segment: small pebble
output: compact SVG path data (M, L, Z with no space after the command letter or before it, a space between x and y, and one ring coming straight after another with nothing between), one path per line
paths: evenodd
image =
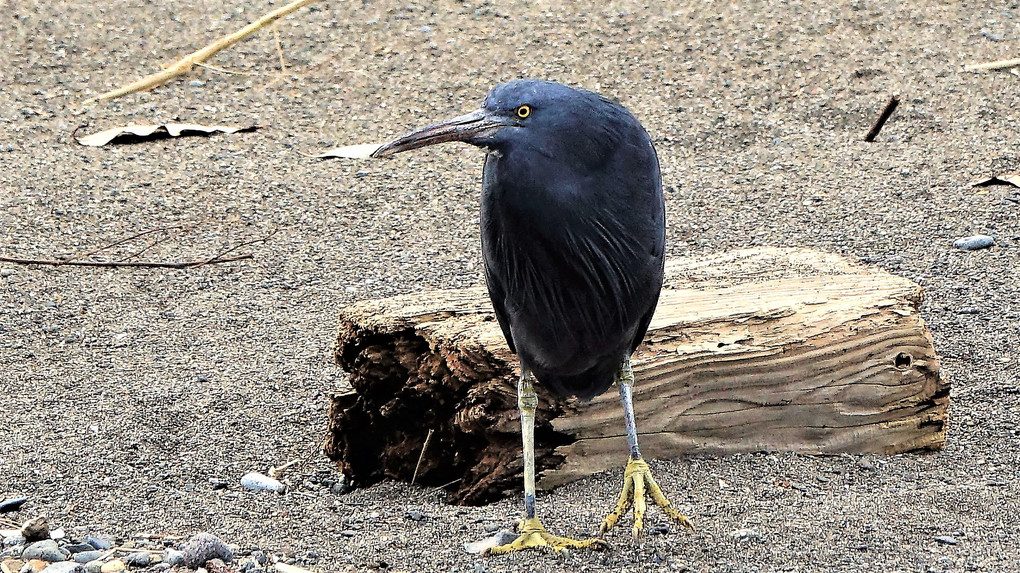
M661 535L669 533L670 529L668 524L657 524L649 529L649 534L654 535Z
M64 549L73 554L96 550L90 544L84 543L73 543L62 546Z
M169 548L163 552L163 561L173 566L176 566L184 564L185 557L181 551L175 549Z
M279 481L257 472L250 472L242 477L240 481L241 485L246 488L253 491L270 491L280 493L284 492L285 486Z
M14 269L8 268L2 268L4 269L0 269L0 277L4 277L4 278L12 276L18 273Z
M517 538L517 534L504 530L489 537L484 538L478 541L463 544L465 551L472 554L483 554L487 549L512 542Z
M85 541L87 543L97 550L106 551L113 547L113 540L103 537L87 537Z
M38 559L30 560L21 567L20 573L39 573L49 565L49 563Z
M95 560L89 562L85 564L86 573L101 573L101 569L104 563L103 561L99 560Z
M120 559L116 559L102 564L101 569L101 573L117 573L126 569L125 563Z
M5 513L18 511L28 500L27 496L26 497L13 498L7 499L0 503L0 513ZM14 269L2 269L0 272L0 276L6 277L15 274Z
M741 528L733 531L729 533L729 536L737 540L760 541L762 540L761 535L754 529Z
M184 564L191 568L197 568L204 565L211 559L221 559L225 562L231 562L233 558L232 552L224 542L214 535L207 533L198 533L191 537L187 542L182 545L181 550L184 556Z
M51 564L44 569L43 568L43 573L85 573L84 566L80 563L67 561Z
M0 562L0 573L18 573L23 564L20 560L12 559L5 559Z
M977 250L993 246L995 243L995 239L988 235L979 234L977 235L957 239L953 244L954 247L965 250Z
M189 86L192 87L201 87L205 84L202 81L198 80L193 80L189 81Z
M147 567L150 563L151 560L148 551L138 551L129 553L122 558L125 564L130 567Z
M72 554L73 560L78 563L86 564L92 561L99 559L104 555L104 551L94 550L84 551Z
M52 563L66 560L55 541L47 539L29 544L22 553L22 559L27 560L37 559Z
M986 29L982 29L980 33L984 37L990 41L996 42L1000 42L1004 41L1003 36L993 33Z
M405 517L413 521L418 522L422 521L424 517L423 513L418 510L409 510L405 515Z
M21 529L21 534L29 541L45 540L50 538L50 533L48 523L46 517L43 516L28 520L24 523Z
M3 547L23 546L28 542L23 535L21 535L20 531L14 530L10 536L5 536L3 540Z
M956 545L959 543L958 540L953 537L949 536L937 536L933 539L939 543L949 545Z

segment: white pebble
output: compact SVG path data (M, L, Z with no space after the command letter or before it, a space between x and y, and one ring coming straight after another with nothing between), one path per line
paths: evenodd
M988 235L979 234L977 235L957 239L953 244L954 247L966 250L976 250L986 248L994 245L995 242L994 238Z
M242 477L240 481L241 485L246 488L253 491L270 491L278 493L282 493L285 489L284 484L279 481L257 472L250 472Z

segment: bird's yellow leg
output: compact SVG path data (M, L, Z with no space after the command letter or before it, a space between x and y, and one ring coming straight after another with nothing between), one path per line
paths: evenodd
M600 536L609 531L633 506L634 512L633 534L637 538L641 537L643 530L643 523L646 511L646 494L677 525L690 530L695 530L689 519L673 508L654 479L647 464L642 458L638 447L632 399L633 376L628 355L624 359L617 377L617 382L619 386L630 450L630 458L625 471L623 490L619 498L615 509L604 519L600 529Z
M534 375L525 368L522 373L518 388L518 398L521 415L525 481L525 518L519 525L520 536L510 543L490 548L486 553L492 555L504 554L525 549L562 552L569 549L603 549L607 546L604 541L597 539L576 540L549 534L536 515L535 504L535 467L534 434L535 413L537 409L538 399L533 387Z
M642 536L644 519L646 512L646 494L667 516L671 521L677 525L689 530L694 530L692 522L673 507L663 493L660 487L655 481L645 460L630 458L625 471L624 486L616 507L604 520L600 528L600 534L603 535L613 527L629 510L633 505L634 513L633 535L638 538Z

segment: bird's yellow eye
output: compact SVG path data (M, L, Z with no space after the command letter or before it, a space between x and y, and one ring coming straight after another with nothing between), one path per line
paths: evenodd
M520 119L524 119L530 116L531 110L528 105L522 105L516 109L516 114Z

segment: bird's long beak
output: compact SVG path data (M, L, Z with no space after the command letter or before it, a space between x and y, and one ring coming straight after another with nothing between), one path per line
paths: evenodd
M372 153L372 157L386 157L394 154L440 143L455 141L461 141L474 144L478 138L483 137L502 127L510 125L507 120L498 116L489 115L485 110L480 109L473 112L448 120L416 130L385 144Z

